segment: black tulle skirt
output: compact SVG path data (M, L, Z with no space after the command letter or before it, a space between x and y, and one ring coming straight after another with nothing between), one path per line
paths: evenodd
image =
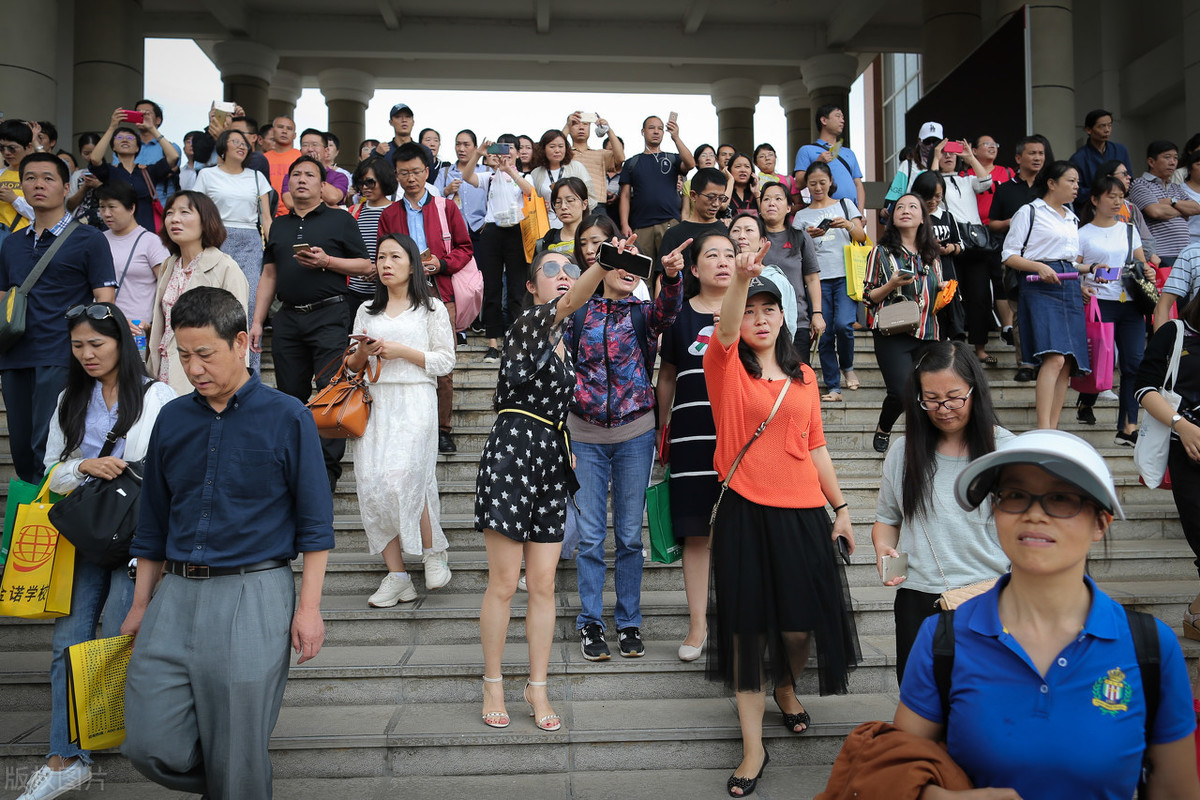
M825 508L797 509L758 505L729 490L720 504L712 546L712 575L709 611L710 643L707 666L708 678L724 682L733 691L763 691L767 679L775 686L795 684L799 677L797 653L807 643L816 656L820 695L846 694L849 672L862 660L844 568L831 538L832 524Z

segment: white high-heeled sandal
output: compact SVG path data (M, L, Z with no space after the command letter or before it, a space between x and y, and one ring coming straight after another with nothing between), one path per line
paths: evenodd
M535 720L535 725L541 730L547 732L554 732L560 730L562 726L561 718L557 713L552 713ZM524 698L530 709L530 717L535 717L536 712L533 704L528 697L528 688L534 686L543 687L547 686L547 681L536 682L528 680L524 691Z
M511 721L507 711L502 711L483 712L482 717L484 724L490 727L502 729L509 726ZM500 684L503 680L503 675L492 678L485 675L481 677L485 683Z

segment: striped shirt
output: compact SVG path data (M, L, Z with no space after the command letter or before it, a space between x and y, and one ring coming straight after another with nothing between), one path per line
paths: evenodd
M363 203L353 211L358 223L359 229L367 249L369 259L374 265L378 238L379 219L389 204L381 206L370 206ZM359 276L348 276L348 285L352 291L364 294L372 294L375 289L375 277Z
M940 260L936 260L930 265L920 264L917 256L904 252L897 254L885 247L876 245L868 255L866 275L864 283L864 299L868 314L868 328L876 328L875 316L882 307L903 299L916 300L922 311L918 328L912 335L920 340L935 340L939 338L938 323L934 308L942 280ZM917 271L917 280L907 286L902 287L879 303L874 305L868 298L869 293L887 283L900 266L901 259L908 263L908 269Z
M1154 238L1157 254L1162 258L1175 258L1190 242L1190 233L1187 219L1181 216L1165 220L1153 220L1147 214L1146 221ZM1185 201L1191 199L1181 186L1163 182L1147 172L1131 182L1129 198L1144 213L1147 207L1167 197Z

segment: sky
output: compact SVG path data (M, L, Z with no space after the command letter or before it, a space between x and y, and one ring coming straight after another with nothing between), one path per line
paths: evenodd
M546 129L561 128L571 110L595 111L604 116L632 153L641 150L639 129L644 118L652 114L665 117L672 111L677 111L680 136L686 147L693 149L704 142L717 146L717 115L708 95L570 93L566 92L512 92L492 91L378 90L366 111L366 130L368 138L391 138L388 114L393 104L403 101L413 109L415 117L414 137L421 128L431 127L439 131L442 142L440 158L454 161L453 137L461 128L472 128L480 138L495 138L502 133L527 134L536 141ZM163 132L174 142L181 142L186 132L206 126L209 104L224 97L218 69L191 40L146 39L145 64L171 64L170 70L147 70L144 95L157 101L164 108ZM769 142L781 153L786 147L786 117L776 97L761 97L755 112L754 144ZM303 91L296 108L297 130L328 127L325 101L317 87ZM851 92L851 119L861 119L861 81ZM862 154L862 125L851 127L851 148ZM342 166L353 166L351 149L359 143L342 143ZM669 139L663 145L664 150L674 150ZM592 146L599 147L601 142L593 136Z

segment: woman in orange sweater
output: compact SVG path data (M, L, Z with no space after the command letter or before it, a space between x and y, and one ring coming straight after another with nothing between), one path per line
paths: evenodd
M795 685L807 662L813 638L819 646L819 693L846 694L848 672L861 658L844 570L837 557L839 537L851 553L854 547L848 506L843 498L825 442L815 373L800 361L782 317L781 287L760 275L769 242L757 252L736 255L732 281L722 303L718 325L704 357L705 376L717 434L714 466L727 489L718 501L712 544L715 602L709 629L717 644L709 654L709 677L723 681L735 691L743 742L743 759L726 784L731 797L752 794L769 758L762 742L766 679L770 676L786 729L802 734L811 719L796 697ZM788 391L770 422L764 426L783 391ZM825 503L833 506L836 518L831 525Z

